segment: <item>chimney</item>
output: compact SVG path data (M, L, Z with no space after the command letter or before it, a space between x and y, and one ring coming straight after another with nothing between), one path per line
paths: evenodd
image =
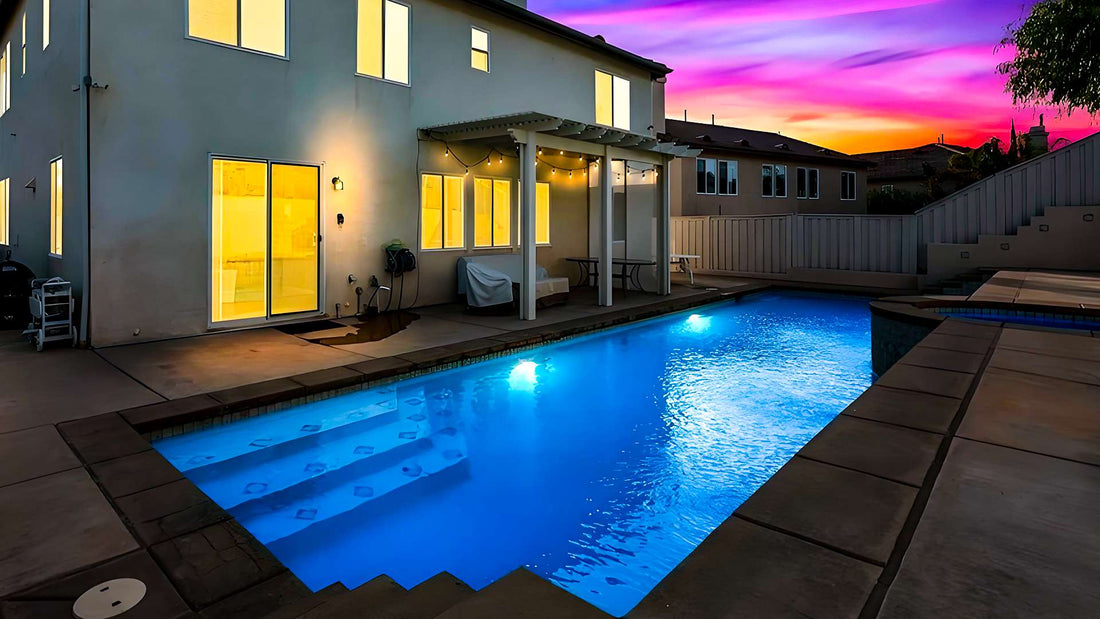
M1044 115L1040 113L1039 126L1034 126L1029 129L1028 136L1029 144L1035 153L1046 153L1049 149L1049 134L1046 130L1044 124Z
M716 115L712 114L712 125L714 125L716 124L715 120L715 116Z
M684 109L684 122L687 122L688 120L688 110L686 109Z

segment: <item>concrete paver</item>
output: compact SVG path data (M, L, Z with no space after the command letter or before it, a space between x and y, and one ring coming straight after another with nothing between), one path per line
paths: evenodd
M14 343L2 349L4 371L0 373L0 432L6 432L91 416L126 408L158 402L163 399L130 377L114 368L91 350L49 349L40 353L24 343Z
M374 358L396 356L406 353L505 333L506 330L425 316L409 325L406 329L379 341L334 346L336 349ZM511 323L520 323L514 317L507 317Z
M1094 617L1100 605L1100 532L1096 515L1100 507L1100 467L958 439L953 444L897 576L886 597L880 617Z
M833 420L799 452L800 456L844 467L915 486L920 486L943 439L941 435L843 415Z
M1060 357L1001 347L998 347L991 358L990 367L1091 384L1100 386L1100 361L1091 361L1066 357Z
M978 371L985 357L985 354L979 354L932 348L918 345L898 361L898 363L973 374Z
M771 479L736 510L737 514L750 520L802 536L880 564L887 560L916 495L918 489L869 475L797 457L781 468Z
M237 387L266 380L276 379L363 361L363 356L310 342L274 329L259 329L100 349L99 354L123 371L166 398L175 399Z
M965 373L899 364L891 368L875 383L882 386L962 399L961 398L966 394L975 375Z
M93 481L83 469L73 469L0 488L0 549L4 550L0 564L0 599L26 588L137 549L138 545Z
M879 421L944 434L961 407L961 399L911 391L888 388L880 383L872 386L843 411L843 415Z
M722 524L690 555L678 566L627 616L633 618L690 617L814 617L822 619L857 617L882 568L734 517Z
M0 487L77 467L81 464L53 425L30 429L0 434L0 452L2 459L0 466Z
M1086 336L1084 331L1077 333L1064 333L1027 329L1019 329L1013 328L1005 331L998 343L998 349L1002 348L1042 354L1057 357L1065 357L1100 362L1100 349L1092 338Z
M1078 383L995 368L990 368L985 372L958 432L959 436L1069 459L1100 465L1100 386Z

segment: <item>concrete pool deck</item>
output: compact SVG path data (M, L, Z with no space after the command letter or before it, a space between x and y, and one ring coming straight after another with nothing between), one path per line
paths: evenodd
M1082 615L1100 605L1100 531L1093 525L1100 496L1100 340L1087 332L1060 332L948 319L804 448L656 588L629 616L914 616L1022 614ZM102 412L103 401L77 392L54 393L64 419L27 426L27 414L0 416L20 427L0 432L0 617L70 617L72 600L90 586L115 577L139 577L150 587L146 600L124 617L242 616L379 617L606 616L522 568L476 593L445 573L407 592L383 576L350 592L338 585L311 593L240 526L159 456L139 432L240 409L319 393L528 344L723 298L721 292L681 291L678 297L579 317L564 312L556 322L469 340L408 349L400 355L325 366L337 357L311 353L302 373L272 377L268 367L254 383L235 384L214 372L197 378L173 400L159 392L181 386L179 365L135 379L92 351L85 351L125 379L110 386L126 395L127 410ZM146 363L172 364L180 353L166 346L165 358L149 354ZM28 387L12 383L14 400ZM241 354L256 354L249 340ZM753 290L739 285L726 295Z

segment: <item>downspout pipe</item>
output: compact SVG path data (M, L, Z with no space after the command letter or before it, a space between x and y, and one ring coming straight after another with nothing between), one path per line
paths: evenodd
M93 82L91 78L91 0L81 0L80 5L80 114L78 135L79 151L83 157L82 168L82 194L84 210L85 246L83 270L82 295L79 330L81 346L88 347L91 343L89 332L91 305L92 223L91 194L90 98L90 94Z

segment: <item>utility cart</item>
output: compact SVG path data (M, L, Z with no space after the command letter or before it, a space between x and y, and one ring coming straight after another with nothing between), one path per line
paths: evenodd
M46 343L60 341L69 341L74 347L77 342L77 332L73 324L74 304L71 284L61 278L33 279L29 302L31 317L31 322L23 333L36 347L38 351L42 351Z

